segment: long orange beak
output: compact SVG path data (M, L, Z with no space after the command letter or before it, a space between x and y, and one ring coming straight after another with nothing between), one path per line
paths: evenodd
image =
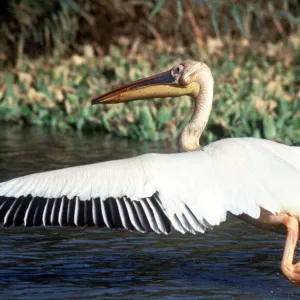
M172 75L171 70L164 72L152 76L129 83L117 89L95 98L92 100L92 104L104 103L107 104L127 102L142 99L149 99L159 97L176 97L184 95L192 95L195 91L195 85L191 84L183 87L178 84L175 77Z

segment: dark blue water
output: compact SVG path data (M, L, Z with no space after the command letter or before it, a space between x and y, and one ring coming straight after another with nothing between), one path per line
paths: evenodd
M289 283L280 273L280 263L285 237L260 230L232 217L226 222L203 235L187 235L173 234L169 236L126 232L121 230L115 231L95 229L53 228L22 228L0 229L0 299L103 299L126 298L201 299L295 299L300 298L300 290ZM131 156L147 152L176 152L175 144L166 142L145 143L123 140L95 134L57 133L39 129L25 129L0 125L0 181L34 172Z

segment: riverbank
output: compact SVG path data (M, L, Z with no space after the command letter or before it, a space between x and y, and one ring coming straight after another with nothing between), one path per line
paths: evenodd
M90 99L126 82L138 79L169 68L179 61L193 59L204 61L211 67L215 80L215 101L213 111L203 139L208 142L221 138L232 136L252 136L272 139L290 144L300 144L300 42L298 36L292 36L284 42L249 45L246 39L227 43L216 39L209 38L204 46L198 51L196 57L187 57L184 47L170 53L165 49L159 51L150 44L140 52L125 54L120 47L111 46L108 55L99 56L89 44L85 45L80 52L62 60L53 58L33 60L23 59L16 68L5 70L0 78L0 121L29 125L50 127L59 130L103 130L121 136L142 140L148 139L152 140L174 138L178 134L191 115L192 103L187 97L172 99L133 102L128 104L90 106Z

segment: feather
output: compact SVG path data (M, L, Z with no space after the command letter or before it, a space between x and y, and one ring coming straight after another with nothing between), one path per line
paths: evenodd
M152 231L159 233L169 233L172 228L180 232L203 232L225 220L228 212L238 215L246 214L253 218L258 218L262 208L274 214L282 212L294 215L300 215L300 203L298 199L298 185L300 181L300 148L287 146L270 141L251 138L231 138L212 143L198 151L174 154L148 154L128 159L107 162L29 175L0 183L0 223L6 226L60 225L81 226L85 225L115 228L123 227L129 230Z
M7 227L12 226L15 213L22 201L23 196L19 198L16 198L12 203L10 207L4 217L3 227Z
M193 213L192 212L186 204L185 206L184 215L185 215L188 221L188 222L192 228L196 231L203 233L204 232L206 227L211 229L212 227L206 222L203 224L197 220L197 219Z
M24 225L24 219L25 213L30 201L31 201L31 197L27 196L28 197L22 197L21 196L22 200L14 215L13 222L13 226L21 226L23 223Z
M158 205L156 201L155 199L154 201L154 197L152 197L146 199L148 204L151 209L153 213L154 218L157 225L157 227L160 233L161 232L167 234L170 232L170 228L167 228L169 222L165 222L165 216L161 209Z
M14 200L15 199L11 197L9 198L5 198L5 201L3 201L0 207L0 223L3 223L7 212L12 204Z
M109 202L109 197L108 200L102 200L101 203L101 207L102 217L105 224L107 228L113 228L113 226L111 214Z
M54 203L54 199L53 198L49 198L47 199L46 200L46 204L44 209L42 218L43 220L43 225L46 226L50 226L51 224L51 219L50 221L52 209Z
M140 201L133 201L133 204L136 210L137 214L138 217L141 225L144 232L150 232L152 231L150 225L148 221L145 213L141 203Z
M58 216L58 222L60 226L66 226L68 225L67 218L69 200L64 197L62 197L60 206Z
M110 206L110 208L112 219L113 227L116 228L122 228L122 223L118 209L117 202L115 198L109 198L108 202Z
M45 198L38 198L36 199L37 203L37 206L33 215L33 219L32 221L34 226L39 226L43 224L43 213L46 203L47 202Z
M101 209L101 204L102 200L99 198L92 198L92 207L93 221L96 226L100 227L104 227L105 225L104 221L103 221Z
M84 201L84 221L85 225L89 226L93 226L94 225L92 213L92 201L88 200L86 201Z
M128 230L133 230L133 228L129 218L125 203L123 197L117 199L117 204L120 215L120 217L123 227Z
M76 226L75 223L75 209L76 203L76 199L75 197L73 198L68 201L67 214L67 224L70 226Z
M61 198L56 198L54 201L54 202L51 213L50 219L51 225L56 226L60 225L59 224L58 219L60 207L61 202Z
M144 231L139 220L137 213L134 206L132 202L129 198L123 197L124 201L128 214L130 221L134 228L139 231L142 232Z
M161 233L161 232L158 227L156 223L156 221L153 212L150 207L148 203L148 198L144 199L142 199L141 202L143 208L147 219L152 230L157 233Z
M24 222L24 226L27 227L33 226L33 218L36 208L38 204L37 198L35 197L33 197L30 202L26 211L25 210Z
M74 222L77 227L83 227L85 225L84 222L84 202L79 199L79 197L76 197L75 200L75 205L74 218Z

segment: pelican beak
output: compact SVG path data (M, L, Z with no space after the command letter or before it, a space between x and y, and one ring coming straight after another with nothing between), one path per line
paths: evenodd
M92 100L92 104L104 103L107 104L127 102L137 100L144 99L148 99L158 97L176 97L184 95L189 95L194 93L195 85L191 84L186 86L180 86L170 70L170 71L163 72L156 75L135 81L127 84L117 89L95 98Z

